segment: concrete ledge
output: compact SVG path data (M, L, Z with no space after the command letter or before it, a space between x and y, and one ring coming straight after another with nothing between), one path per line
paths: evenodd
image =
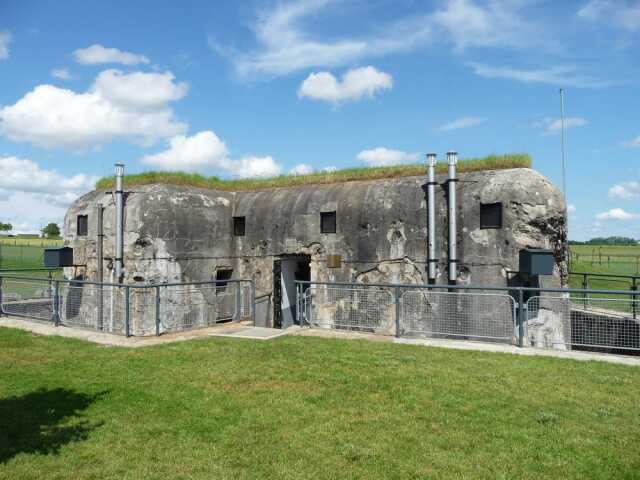
M241 338L264 341L269 340L293 333L293 330L289 329L284 330L280 329L261 327L248 326L246 327L241 327L231 328L224 330L217 330L207 335L211 336L215 336L235 338Z
M0 320L0 327L9 327L31 332L38 335L67 337L83 340L107 346L117 346L134 348L172 343L210 336L217 336L258 340L275 338L290 334L294 335L352 340L361 340L464 350L530 356L561 358L582 361L599 361L640 367L640 357L595 353L580 351L567 351L532 348L520 348L512 345L456 340L408 338L398 338L390 336L335 330L302 328L295 326L278 332L244 323L229 323L195 330L165 334L158 337L126 337L70 327L57 327L43 322L31 321L20 318L3 316Z
M228 330L234 330L241 326L248 328L248 322L220 324L212 327L169 333L156 337L127 337L77 328L62 326L56 327L49 323L27 320L22 318L3 316L0 320L0 327L9 327L31 332L38 335L51 336L58 336L83 340L107 346L116 346L136 348L171 343L205 337L213 333L223 333Z
M298 335L329 338L354 339L425 346L463 350L511 354L516 355L561 358L582 361L597 361L634 366L640 366L640 357L621 355L596 353L580 351L568 351L533 348L520 348L512 345L484 342L478 342L462 340L407 338L397 338L392 336L335 330L303 328L291 333Z

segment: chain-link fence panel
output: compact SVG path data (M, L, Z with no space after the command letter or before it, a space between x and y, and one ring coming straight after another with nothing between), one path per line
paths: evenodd
M88 284L70 281L61 283L59 287L59 308L60 324L65 326L88 329L122 335L126 333L125 328L125 287Z
M225 285L208 284L160 287L161 298L160 307L160 331L177 331L211 326L217 323L245 318L250 315L252 290L250 285L246 287L238 282L230 282Z
M238 284L240 299L240 310L239 314L241 319L251 319L253 312L253 307L252 309L254 290L252 284L249 282L240 282Z
M393 291L387 287L365 286L345 286L311 285L304 294L303 304L305 311L305 322L314 327L344 329L386 334L395 334L395 305Z
M507 342L515 343L515 304L513 298L508 295L500 294L445 292L422 289L403 290L401 301L401 334L417 335L440 338L448 337Z
M25 317L49 322L53 320L54 302L54 282L47 279L22 279L2 278L2 286L1 308L3 314Z
M640 321L632 314L638 310L637 300L623 298L604 298L590 297L588 304L565 297L556 297L536 296L527 301L527 336L531 345L544 348L577 349L618 353L632 352L640 350Z

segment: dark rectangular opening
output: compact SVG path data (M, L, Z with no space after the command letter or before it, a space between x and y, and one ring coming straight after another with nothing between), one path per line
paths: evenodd
M77 235L80 236L87 236L88 234L88 215L78 215L77 218Z
M245 218L246 217L243 216L239 217L233 217L233 228L234 236L245 236Z
M273 290L273 324L275 328L287 328L297 322L297 289L295 281L311 281L311 271L310 267L311 257L308 255L290 255L274 260L273 277L274 281ZM308 285L304 285L302 289L306 291Z
M480 206L480 229L498 229L502 228L502 202L496 202L498 203L482 204Z
M320 217L321 215L321 233L326 234L336 234L336 212L334 211L332 212L321 212Z
M226 288L227 284L226 280L232 279L233 269L221 269L216 271L216 281L219 283L216 283L217 291L222 293Z

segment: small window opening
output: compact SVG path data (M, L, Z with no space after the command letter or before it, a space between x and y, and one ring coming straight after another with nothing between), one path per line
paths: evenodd
M336 234L336 212L334 211L332 212L321 212L321 233L326 234Z
M234 236L245 236L245 218L246 217L243 216L239 217L233 217L233 226Z
M80 236L87 236L88 234L88 215L78 215L77 218L77 235Z
M502 228L502 205L501 201L496 203L486 204L480 204L480 229L498 229Z
M226 280L232 279L233 269L221 269L216 271L216 281L219 283L216 283L216 292L223 292L226 290L227 284Z

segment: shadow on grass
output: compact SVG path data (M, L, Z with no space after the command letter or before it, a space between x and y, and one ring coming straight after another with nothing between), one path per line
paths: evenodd
M69 443L85 440L93 429L99 427L102 423L91 423L80 418L80 413L106 393L90 394L81 393L59 388L50 390L41 389L24 395L4 398L0 399L0 464L4 463L19 453L57 454L61 447Z

